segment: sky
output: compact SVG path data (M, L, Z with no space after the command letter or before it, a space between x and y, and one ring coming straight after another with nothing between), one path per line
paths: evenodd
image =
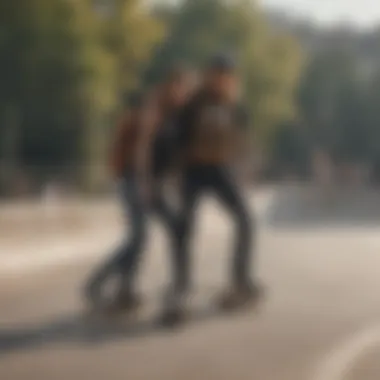
M294 16L303 16L320 24L325 24L329 25L336 23L348 22L362 28L366 28L371 27L375 24L380 24L380 0L257 0L263 5L267 7L282 10ZM176 3L182 0L149 0L154 3L165 2Z
M295 16L305 16L314 20L319 23L328 24L342 22L349 22L361 27L370 27L380 22L380 0L259 0L262 4L268 7L286 10L286 12Z

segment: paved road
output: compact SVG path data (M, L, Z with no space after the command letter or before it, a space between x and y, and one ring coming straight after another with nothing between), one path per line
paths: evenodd
M88 270L99 260L99 256L79 258L71 263L12 278L0 278L0 380L56 380L77 379L180 380L376 380L380 379L380 300L378 291L380 284L380 236L378 230L366 228L292 229L274 230L264 224L260 225L259 257L256 262L258 275L269 287L268 299L260 313L249 313L228 317L209 312L207 306L216 289L222 289L228 261L229 227L222 214L211 205L205 208L194 249L195 257L194 322L177 332L170 332L157 329L149 322L158 305L157 300L166 278L165 235L155 225L141 281L142 288L147 295L147 311L140 321L93 327L84 323L81 317L81 305L77 290ZM104 236L97 235L92 238L104 246Z

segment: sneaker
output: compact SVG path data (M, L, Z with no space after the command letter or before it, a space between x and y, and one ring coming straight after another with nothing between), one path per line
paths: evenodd
M107 312L113 314L128 313L132 313L136 311L141 307L142 303L142 297L136 293L130 292L120 291L114 300L110 303L106 309Z
M91 308L95 308L99 306L102 302L101 297L101 290L99 284L93 282L88 284L87 284L84 290L84 295L83 293L85 303Z
M187 301L185 296L181 294L177 294L174 292L169 292L166 296L164 303L165 303L165 308L162 314L159 319L160 324L165 327L173 327L177 326L183 322L186 318L188 314L187 311L188 310L187 305Z
M233 310L243 308L250 306L254 306L261 300L263 293L263 289L260 285L256 284L242 284L244 285L235 286L231 289L224 293L220 298L218 302L219 306L224 310Z
M106 284L109 280L118 276L116 269L113 266L109 265L103 267L94 274L89 280L86 285L84 291L84 298L88 305L95 308L105 304L105 300L104 289Z

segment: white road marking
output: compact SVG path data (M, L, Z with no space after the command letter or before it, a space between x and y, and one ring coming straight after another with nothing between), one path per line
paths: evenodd
M344 380L356 362L366 354L366 353L380 344L380 325L375 326L364 330L362 330L355 334L350 336L346 341L340 344L331 351L328 354L319 365L316 372L312 378L312 380Z

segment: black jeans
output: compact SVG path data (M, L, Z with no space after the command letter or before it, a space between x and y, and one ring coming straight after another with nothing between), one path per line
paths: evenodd
M228 171L223 166L207 166L201 165L187 168L184 173L181 194L183 203L178 222L177 231L177 244L175 258L175 275L174 282L175 288L179 293L184 293L189 290L190 282L190 256L189 247L192 235L197 204L202 194L206 191L212 192L222 203L227 208L235 222L237 233L232 265L232 282L234 286L238 286L246 284L250 279L250 266L251 262L254 227L252 223L250 214L236 183Z
M171 241L172 241L176 232L177 216L175 212L169 204L166 196L164 187L167 177L167 167L163 165L163 166L158 168L156 167L153 174L153 183L152 206L152 210L154 214L158 217L160 221L164 226L168 233Z
M111 276L115 274L120 276L122 290L131 291L133 290L142 254L145 247L146 235L147 210L141 195L136 178L133 174L128 174L121 180L119 187L122 204L125 214L128 228L125 234L124 240L112 255L110 259L100 267L90 279L88 287L98 294L104 282Z

